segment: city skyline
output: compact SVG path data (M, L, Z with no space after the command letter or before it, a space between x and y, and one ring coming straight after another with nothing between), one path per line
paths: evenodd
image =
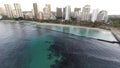
M3 15L0 16L4 17L4 14L7 15L9 19L10 18L19 18L21 17L26 19L33 18L31 19L42 20L54 20L59 19L72 20L74 17L74 21L76 18L76 21L81 21L79 20L84 21L90 21L91 18L92 22L99 21L103 21L107 22L108 20L108 12L105 10L103 10L99 11L98 9L98 13L94 12L93 12L91 16L90 9L91 11L91 6L89 5L85 5L82 9L82 10L81 12L81 8L74 8L74 12L71 12L71 6L69 5L63 8L63 12L62 15L61 13L62 17L60 16L59 18L58 13L59 13L58 11L54 12L51 11L51 4L46 4L44 8L43 9L43 14L40 10L39 12L38 5L37 3L33 3L33 7L32 12L28 11L26 12L21 10L21 5L18 3L14 3L14 8L13 10L10 4L4 4L5 9L6 13L3 13L2 12ZM62 8L60 8L61 10L62 12ZM56 15L57 13L57 17Z
M35 3L37 3L39 8L37 8L41 11L44 11L42 10L46 4L51 4L51 9L52 11L56 11L56 7L64 8L66 5L71 5L71 10L74 11L74 8L81 8L85 6L83 5L89 4L87 5L91 5L92 10L90 11L92 14L93 10L94 9L100 8L98 9L102 10L106 10L110 13L107 14L112 15L110 14L115 15L119 15L120 9L117 8L119 8L118 4L119 6L118 0L113 0L115 1L111 0L113 1L110 0L109 2L104 0L105 1L101 0L101 1L96 0L98 1L92 0L93 1L87 0L83 1L75 0L77 1L71 0L69 2L66 0L63 1L59 0L55 1L51 0L53 1L49 0L45 0L47 1L41 0L42 1L36 0L30 0L28 4L28 1L14 0L16 1L10 0L4 0L2 1L1 2L0 7L4 7L4 4L11 4L12 6L13 8L13 5L12 4L17 3L21 4L21 9L24 11L28 11L26 10L30 11L32 8L33 10L33 8L32 4ZM118 3L113 4L113 2L117 1L116 2ZM27 3L27 7L26 5Z

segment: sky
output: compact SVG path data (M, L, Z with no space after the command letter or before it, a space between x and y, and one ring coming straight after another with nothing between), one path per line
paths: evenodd
M120 15L120 0L0 0L0 7L4 7L4 4L11 4L12 8L13 6L13 4L16 3L20 3L21 5L22 10L25 11L31 11L29 10L33 9L33 5L31 4L36 3L37 3L40 11L43 11L43 9L45 6L45 4L51 4L51 7L52 11L56 11L56 7L61 7L62 8L68 5L71 5L72 12L75 7L81 8L88 4L89 5L91 5L91 11L92 13L93 9L97 9L98 8L100 10L107 10L109 15Z

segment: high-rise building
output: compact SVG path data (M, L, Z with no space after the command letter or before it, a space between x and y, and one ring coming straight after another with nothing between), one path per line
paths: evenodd
M38 19L38 11L39 13L37 3L33 3L34 15L35 19Z
M14 3L14 5L16 13L16 17L18 18L19 17L23 17L22 10L21 9L21 5L17 3Z
M46 6L47 12L51 12L51 5L50 4L46 4Z
M8 4L4 4L7 15L9 18L14 18L13 11L12 7L10 7L12 6Z
M43 8L44 19L46 19L44 20L50 19L51 15L51 5L50 4L46 4L45 8Z
M97 21L102 21L107 22L108 18L108 12L104 10L103 10L99 12L97 17Z
M13 9L12 12L13 12L13 16L14 18L18 18L17 15L17 13L15 9Z
M71 7L69 6L67 6L65 10L66 10L65 14L66 12L65 16L65 20L70 20L71 14Z
M63 11L62 18L66 19L65 18L66 12L66 8L63 8Z
M81 19L82 21L86 21L90 20L90 5L85 5L82 10L82 14Z
M81 11L81 8L74 8L74 12Z
M23 11L23 15L25 19L32 19L33 17L32 11Z
M91 17L91 21L94 22L97 20L98 12L99 14L99 9L94 9Z
M5 14L5 10L1 7L0 8L0 14L3 14L1 15Z
M39 19L42 20L43 18L43 12L39 12Z
M32 11L32 15L34 19L34 9L30 10Z
M57 18L62 18L62 8L56 8L56 14Z
M81 8L74 8L74 19L75 17L77 21L80 21L81 15Z
M81 13L81 8L74 8L74 13L75 17L79 16Z

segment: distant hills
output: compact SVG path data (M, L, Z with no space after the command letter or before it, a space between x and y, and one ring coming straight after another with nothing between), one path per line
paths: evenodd
M110 15L107 17L112 18L120 18L120 15Z

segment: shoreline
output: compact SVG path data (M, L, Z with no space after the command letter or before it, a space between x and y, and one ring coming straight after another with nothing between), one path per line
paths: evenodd
M15 22L17 20L0 20L1 21L6 21Z
M114 36L119 42L120 44L120 34L119 30L115 29L116 28L111 28L111 31Z
M89 27L85 26L81 26L71 25L60 24L48 23L40 23L36 22L36 24L43 25L50 25L57 26L66 27L70 27L81 28L85 28L89 29L98 30L111 31L109 30L98 28Z
M42 23L34 21L28 21L22 20L18 21L12 20L2 20L5 21L11 21L11 23L17 22L21 22L22 23L23 22L32 23L39 26L39 25L43 25L56 26L64 27L75 28L83 28L93 30L99 30L103 32L109 32L113 35L116 40L120 42L118 39L117 40L115 35L114 35L112 30L108 30L99 28L93 28L95 27L91 28L93 27L80 26L71 25L61 24L49 23L44 23L46 22Z
M100 28L93 27L81 26L74 25L62 24L49 23L44 22L44 23L39 22L35 21L30 21L22 20L18 20L21 22L26 21L27 22L31 22L41 25L51 25L56 26L69 27L81 28L85 28L90 29L99 30L110 31L111 33L111 30L104 29ZM16 20L0 20L1 21L5 21L16 22Z

